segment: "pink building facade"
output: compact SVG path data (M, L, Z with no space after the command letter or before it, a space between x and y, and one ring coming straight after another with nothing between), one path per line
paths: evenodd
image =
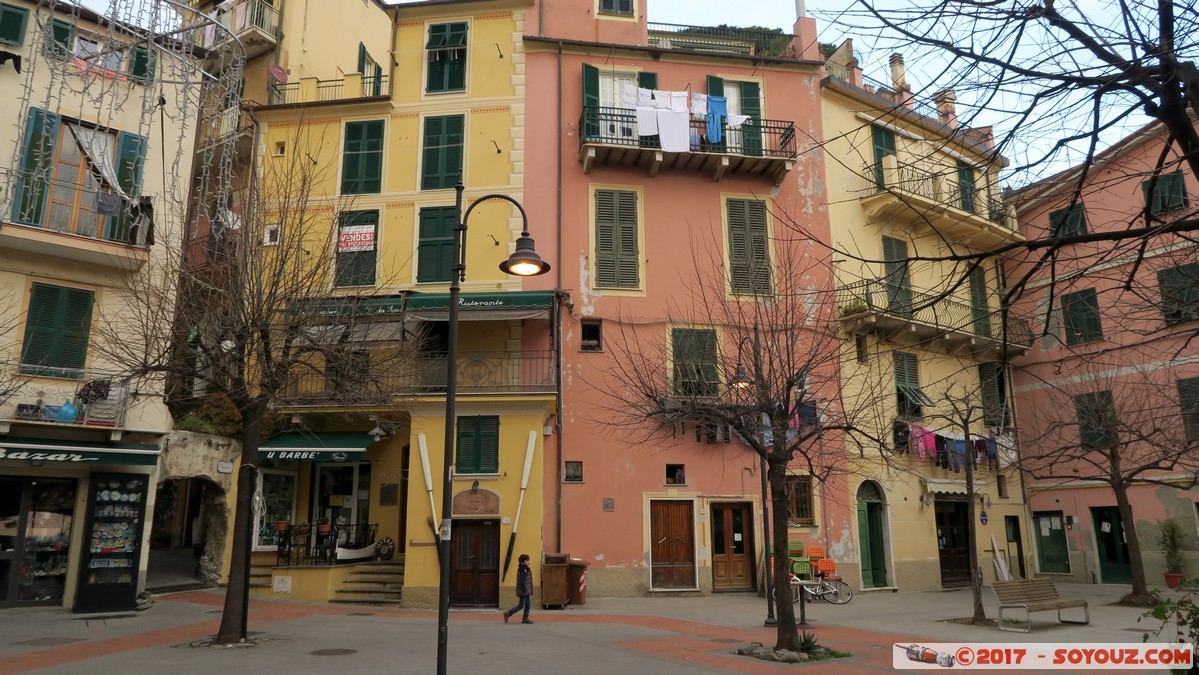
M645 1L544 0L527 14L524 41L527 83L525 195L531 223L557 223L557 285L564 295L556 333L562 354L561 405L553 446L547 446L544 533L545 547L587 561L589 594L611 595L756 589L763 545L761 477L757 455L732 433L682 424L673 436L649 424L636 425L620 391L651 365L678 384L711 386L721 396L748 346L730 326L702 313L705 301L748 307L762 290L763 276L738 276L746 262L771 269L774 287L782 288L778 260L801 261L804 288L831 289L831 269L809 240L830 240L822 184L820 84L824 66L811 19L798 20L791 34L738 32L647 23ZM797 468L787 484L794 490L791 537L815 544L849 525L845 500L822 497L846 492L845 485L819 484ZM684 352L709 354L711 361L695 365L694 381L680 375ZM841 452L829 445L830 459Z
M1149 586L1162 584L1163 558L1158 547L1159 521L1173 516L1183 528L1187 574L1199 571L1195 547L1199 490L1186 488L1195 474L1199 444L1199 358L1193 341L1199 313L1199 248L1176 235L1147 236L1132 242L1086 241L1087 236L1147 227L1146 222L1159 227L1193 213L1199 182L1177 155L1168 152L1160 176L1150 181L1166 145L1165 132L1150 124L1099 155L1084 179L1078 167L1030 186L1017 194L1020 219L1028 240L1055 234L1067 239L1049 259L1042 250L1007 268L1007 285L1025 285L1015 313L1033 318L1040 338L1032 351L1015 360L1014 389L1039 572L1083 582L1129 584L1133 574L1127 540L1136 533ZM1110 484L1097 479L1111 473L1114 457L1126 477L1135 474L1124 509Z

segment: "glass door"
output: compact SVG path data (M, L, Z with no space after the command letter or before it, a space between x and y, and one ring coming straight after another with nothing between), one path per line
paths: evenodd
M0 607L10 603L15 599L16 591L12 586L16 581L16 575L13 575L21 529L21 503L23 496L24 481L18 479L0 478Z
M30 505L25 521L23 551L17 601L59 603L63 598L67 573L75 492L75 480L38 479L31 482Z
M296 492L296 477L294 473L277 471L268 469L260 469L258 476L258 488L263 496L264 509L255 526L255 536L254 549L259 550L273 550L277 548L280 538L284 533L277 529L277 522L282 520L290 524L293 520Z
M344 544L347 533L354 529L350 526L369 524L370 464L365 463L325 464L320 466L318 472L318 494L314 509L314 523L325 517L329 523L338 529L339 544Z

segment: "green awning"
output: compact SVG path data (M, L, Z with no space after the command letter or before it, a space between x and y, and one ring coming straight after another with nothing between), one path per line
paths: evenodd
M332 432L325 433L286 432L263 442L258 449L260 459L320 461L341 462L359 458L374 440L370 435L363 433Z
M122 442L101 442L97 443L17 437L0 436L0 459L11 460L52 462L66 464L106 464L153 465L157 463L160 450L158 444Z
M516 291L511 292L477 293L461 293L459 301L460 319L465 320L493 320L547 317L553 303L554 291ZM417 320L434 321L448 320L449 293L419 293L408 296L406 306L406 315Z

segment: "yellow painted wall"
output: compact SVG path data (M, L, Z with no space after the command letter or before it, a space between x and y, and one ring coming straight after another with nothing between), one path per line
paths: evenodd
M281 29L278 62L288 69L291 81L303 77L318 77L324 79L338 79L341 74L357 72L359 42L365 44L369 54L382 66L385 76L389 71L387 57L390 50L391 23L389 15L373 1L353 0L282 0Z

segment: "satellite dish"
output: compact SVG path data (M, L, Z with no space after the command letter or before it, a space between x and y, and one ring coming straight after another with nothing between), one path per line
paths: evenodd
M268 69L269 74L272 79L280 83L286 83L288 80L288 75L286 69L280 65L276 64L271 64Z

